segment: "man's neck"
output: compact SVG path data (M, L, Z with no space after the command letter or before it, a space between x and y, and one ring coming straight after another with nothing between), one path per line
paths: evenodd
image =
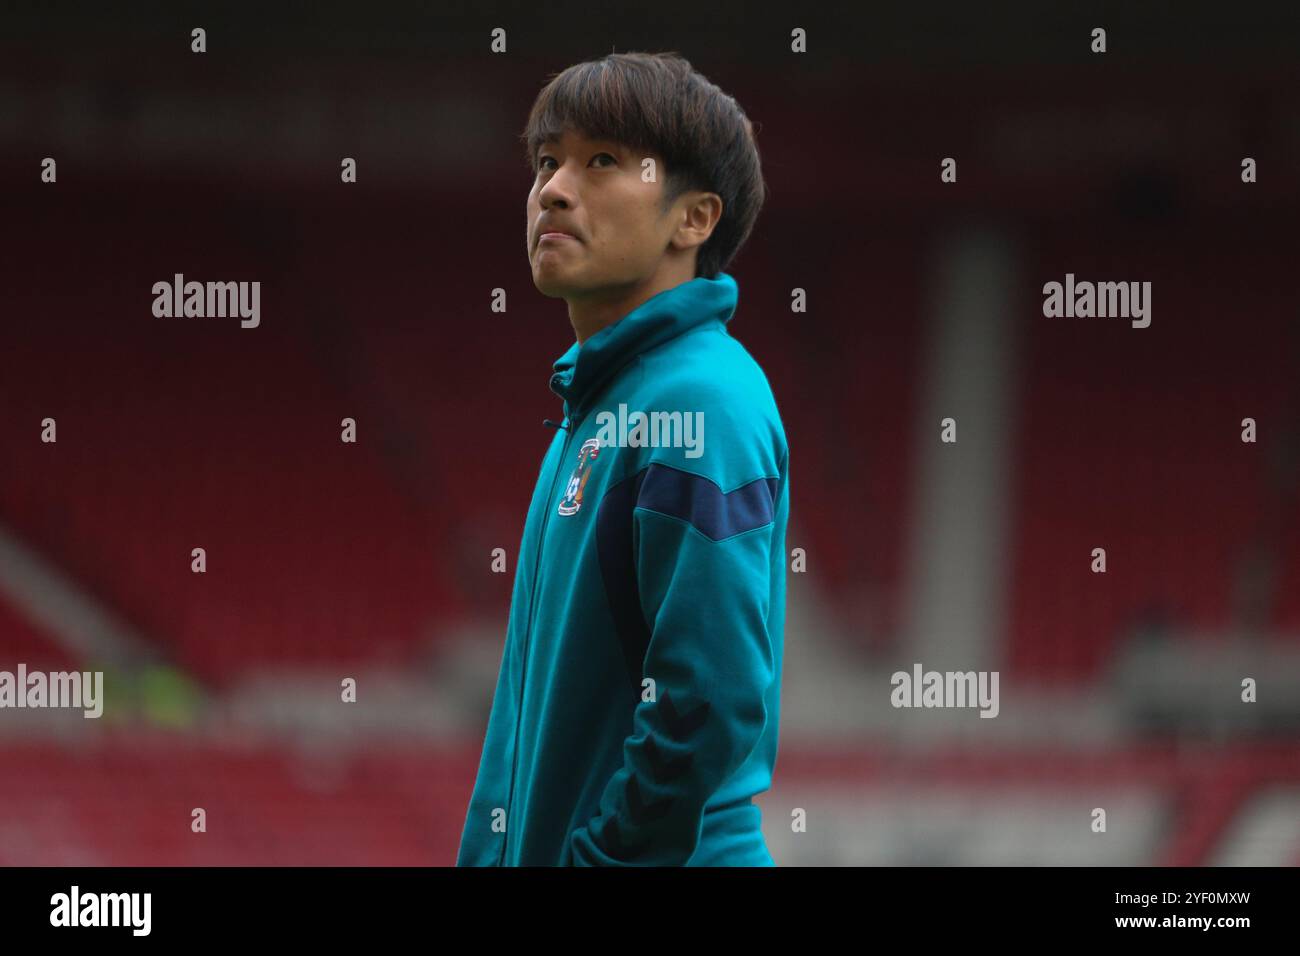
M599 290L588 295L568 299L570 321L580 346L598 332L619 320L655 295L688 281L694 277L694 262L680 267L662 269L646 279L631 285Z

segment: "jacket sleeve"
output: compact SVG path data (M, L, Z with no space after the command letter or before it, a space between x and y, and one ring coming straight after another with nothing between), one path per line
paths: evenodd
M775 676L772 638L768 628L776 510L780 476L763 475L725 492L711 479L665 464L649 464L636 491L632 536L640 607L649 633L643 665L642 692L633 715L633 730L623 744L623 763L604 788L597 816L570 834L565 861L577 866L682 865L699 844L705 804L755 749L767 722L765 696ZM645 677L654 681L651 700Z

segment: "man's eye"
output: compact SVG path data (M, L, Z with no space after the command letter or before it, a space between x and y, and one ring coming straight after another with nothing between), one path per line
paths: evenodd
M554 162L554 158L549 156L541 156L538 160L538 172L552 168L545 165L549 162ZM593 163L602 157L609 159L615 165L617 165L617 158L607 152L601 152L592 157Z

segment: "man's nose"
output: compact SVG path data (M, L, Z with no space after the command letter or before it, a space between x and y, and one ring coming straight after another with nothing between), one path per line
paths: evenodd
M539 193L539 202L543 208L548 208L552 205L557 205L564 209L572 205L574 198L573 184L569 175L565 172L565 168L561 167L553 174Z

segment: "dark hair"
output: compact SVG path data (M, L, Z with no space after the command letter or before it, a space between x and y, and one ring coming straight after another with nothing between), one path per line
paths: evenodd
M535 172L540 145L571 130L592 139L605 139L658 154L664 160L664 209L687 190L698 189L719 194L724 210L713 232L698 250L695 275L711 278L726 269L749 235L767 194L752 124L734 98L724 93L676 53L632 53L615 53L571 66L554 76L537 96L522 135L529 169Z

